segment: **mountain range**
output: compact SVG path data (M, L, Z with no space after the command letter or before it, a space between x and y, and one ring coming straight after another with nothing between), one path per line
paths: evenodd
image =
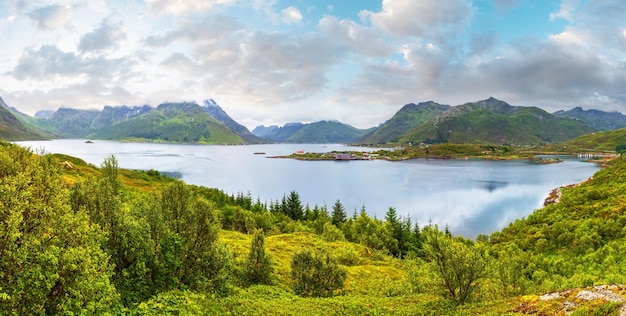
M612 130L626 127L626 116L618 112L606 112L594 109L584 110L580 106L566 111L563 110L552 113L559 117L563 117L575 119L584 122L599 131Z
M347 124L336 121L327 121L326 120L307 124L299 123L288 123L281 127L275 125L267 127L261 125L253 129L252 133L259 137L272 140L279 142L292 143L350 143L376 128L364 129L358 129Z
M248 144L282 142L289 143L347 143L370 144L445 143L524 144L559 143L589 133L626 127L626 116L620 113L595 110L587 110L577 107L567 111L547 112L537 107L514 106L494 98L452 106L429 101L416 104L406 104L388 120L377 127L362 130L334 120L327 120L310 123L288 123L283 126L258 126L251 132L233 119L212 99L205 100L201 105L194 102L162 103L155 108L148 105L138 106L106 106L101 110L88 110L61 108L55 111L40 111L33 118L9 106L0 98L0 139L18 140L54 138L81 138L211 144Z
M407 104L390 119L377 129L356 142L364 144L409 143L474 143L497 144L534 144L560 142L572 139L578 136L597 130L581 120L556 116L536 107L513 106L503 101L491 97L487 99L455 106L443 105L430 101L417 104Z

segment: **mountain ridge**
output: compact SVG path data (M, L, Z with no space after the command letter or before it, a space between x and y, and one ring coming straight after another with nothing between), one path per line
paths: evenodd
M252 133L258 136L276 141L290 143L351 143L372 130L373 129L359 129L347 124L334 120L323 120L310 123L291 122L285 124L281 127L274 125L267 127L261 125L253 129Z
M584 110L580 107L549 113L537 107L515 106L490 96L486 99L453 106L429 101L405 104L390 118L379 126L367 129L359 129L335 120L326 120L310 123L291 122L280 126L274 125L266 127L261 124L251 131L233 119L212 99L207 99L199 104L195 102L160 103L156 108L149 105L128 106L124 105L105 105L102 110L87 110L62 107L55 111L38 111L35 118L24 114L2 102L4 106L20 122L12 124L24 125L11 132L18 138L31 138L95 137L133 139L137 134L152 137L163 137L171 141L221 143L243 143L230 135L231 131L248 144L275 142L300 143L320 143L324 142L374 144L433 143L539 144L567 141L583 134L626 127L626 116L618 112L606 112L599 110ZM211 126L218 128L213 134L224 136L228 139L214 140L206 134L201 142L197 136L198 125L184 127L185 123L194 123L192 117L175 123L166 121L181 115L182 110ZM173 130L174 126L189 132L194 129L195 136L185 137ZM126 123L148 114L148 119L141 119L141 124ZM134 134L129 128L140 126L143 131ZM115 131L114 127L125 127L126 135ZM156 124L149 133L146 129L146 124ZM164 133L158 132L159 128L169 129ZM28 130L33 136L26 136L24 130ZM160 111L162 115L150 114L155 111ZM230 132L223 129L220 124L226 127ZM14 137L6 134L5 138ZM167 107L178 107L173 110Z
M537 107L513 106L503 101L491 97L487 99L455 106L443 105L435 103L420 103L421 106L406 105L372 134L359 140L362 144L377 144L390 143L394 144L411 143L475 143L498 144L536 144L566 141L596 130L582 121L566 118L559 118ZM382 130L395 131L379 138L373 137Z
M23 122L14 112L17 112L17 110L8 106L0 96L0 139L15 140L43 139L46 137Z

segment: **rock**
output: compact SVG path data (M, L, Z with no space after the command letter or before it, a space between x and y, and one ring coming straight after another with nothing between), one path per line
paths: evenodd
M555 204L559 202L562 195L561 190L561 188L560 187L552 190L549 195L544 201L543 205L546 206L551 204Z
M570 311L574 309L577 305L573 302L569 301L565 301L564 303L563 301L563 307L565 311Z
M545 301L556 299L560 298L561 296L559 292L552 292L554 293L549 293L541 295L539 298L540 300Z
M576 296L577 299L581 299L589 301L592 300L603 299L607 301L614 302L624 302L625 300L623 297L617 294L606 288L606 286L597 286L593 288L593 291L585 290L580 291Z

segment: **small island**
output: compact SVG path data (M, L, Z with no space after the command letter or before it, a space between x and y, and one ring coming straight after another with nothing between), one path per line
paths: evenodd
M557 157L543 157L539 158L534 158L530 160L538 164L550 164L559 163L563 162L563 160Z
M502 160L535 159L536 152L527 150L523 151L512 146L499 145L447 144L423 144L412 146L406 146L395 148L383 148L369 152L361 151L334 151L323 153L306 152L301 150L289 155L279 156L273 156L269 158L286 158L311 161L326 160L344 161L357 160L378 160L399 161L422 158L429 159L477 159Z

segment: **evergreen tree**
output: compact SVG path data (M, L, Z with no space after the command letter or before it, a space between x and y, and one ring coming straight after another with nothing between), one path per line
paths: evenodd
M304 212L302 204L299 196L297 192L291 191L288 197L283 197L283 212L289 217L294 220L300 220L304 217Z
M332 224L338 227L339 227L346 221L347 215L343 206L339 199L338 199L333 206L332 214L331 219L332 217Z
M396 241L396 242L385 246L393 256L400 257L405 254L405 249L399 249L404 247L400 244L405 241L403 234L402 226L397 216L395 208L390 207L386 213L385 218L385 225L392 238Z

